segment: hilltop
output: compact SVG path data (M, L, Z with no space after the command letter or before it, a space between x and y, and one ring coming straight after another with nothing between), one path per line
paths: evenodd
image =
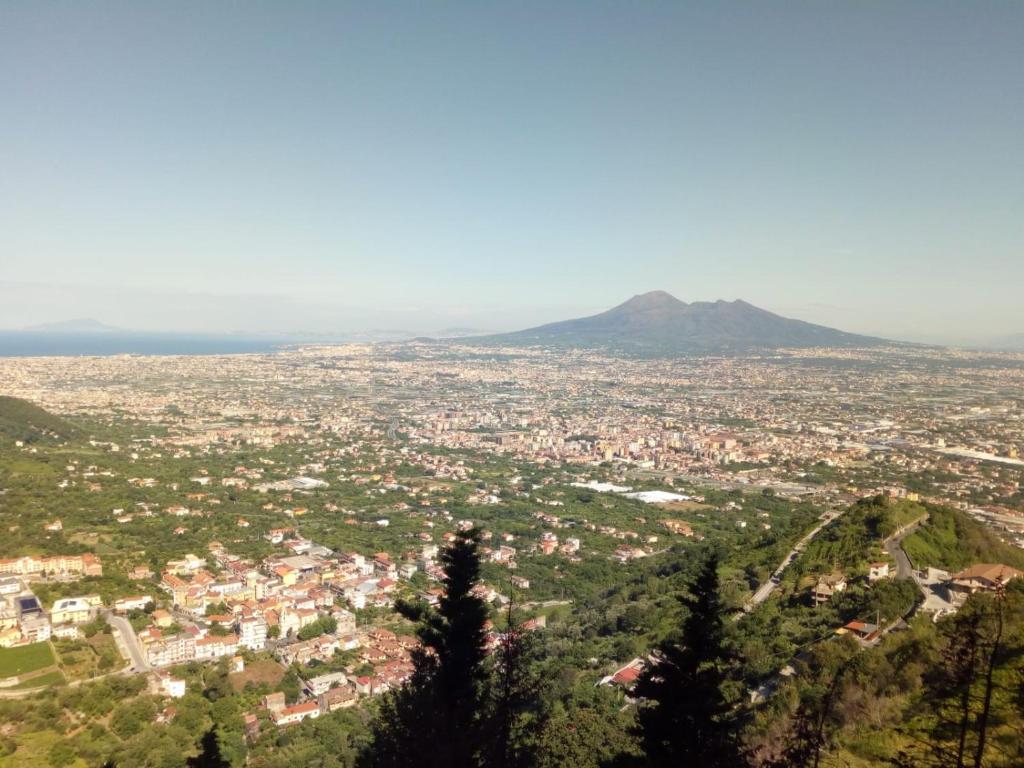
M686 303L663 291L654 291L635 296L622 304L597 315L552 323L511 333L483 337L475 341L522 346L540 345L589 348L651 356L743 351L759 349L823 347L868 347L889 343L882 339L854 334L778 315L754 306L742 300Z

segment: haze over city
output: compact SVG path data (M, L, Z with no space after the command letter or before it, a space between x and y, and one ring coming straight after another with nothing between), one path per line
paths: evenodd
M514 6L400 3L236 6L187 3L160 6L16 4L5 7L0 25L0 94L9 119L0 121L0 328L15 328L82 317L139 330L339 333L384 328L430 333L456 326L499 332L599 312L647 290L663 289L686 301L740 298L786 316L886 338L959 343L1024 332L1024 309L1016 296L1024 279L1024 9L1018 4L912 4L585 4L518 3Z
M1024 764L1024 109L1024 2L926 0L367 2L30 1L0 7L0 768L1022 768Z

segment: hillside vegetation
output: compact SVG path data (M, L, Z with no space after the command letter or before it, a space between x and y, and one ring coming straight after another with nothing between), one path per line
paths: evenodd
M829 526L809 545L798 566L798 571L803 574L817 574L835 571L866 571L867 563L882 557L881 543L901 527L919 518L928 511L923 505L914 502L889 500L883 497L875 497L860 500L843 516Z
M904 548L916 568L933 567L949 570L960 570L972 564L981 562L1002 563L1024 569L1024 551L1005 544L987 528L974 522L966 515L953 509L928 505L930 516L927 524L902 541Z
M79 432L77 428L65 420L52 414L36 405L23 399L7 396L0 396L0 436L13 440L18 440L29 443L47 439L67 439L77 436Z

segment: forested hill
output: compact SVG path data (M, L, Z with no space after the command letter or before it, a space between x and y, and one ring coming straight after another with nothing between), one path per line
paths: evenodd
M0 436L10 440L18 440L28 443L48 439L69 439L78 435L79 431L74 425L28 401L10 396L0 396Z

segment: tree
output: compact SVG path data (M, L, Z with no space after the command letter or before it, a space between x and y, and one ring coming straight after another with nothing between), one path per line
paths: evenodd
M687 611L683 624L681 642L664 642L653 655L652 661L638 680L634 694L643 701L638 711L639 733L650 765L699 766L706 768L739 765L734 708L727 694L727 682L733 659L725 644L719 585L717 554L710 554L704 562L689 595L680 598Z
M57 768L70 765L75 761L76 757L75 752L66 740L61 740L54 743L48 753L48 764Z
M1007 610L1008 594L1001 592L994 595L973 595L956 616L943 622L940 630L944 640L940 664L927 675L923 702L926 715L931 724L926 737L899 754L897 764L903 766L934 766L938 768L985 768L989 766L1018 764L1006 755L1022 746L1019 738L1007 738L1006 728L1011 728L1010 712L1014 705L1012 693L1007 684L1015 659L1024 658L1024 646L1007 636L1007 617L1015 615ZM1021 603L1014 601L1013 609L1019 613ZM994 731L1002 743L993 745Z
M767 768L818 768L830 740L830 729L834 705L841 696L846 677L859 657L859 648L839 645L833 650L837 653L819 653L816 660L823 666L817 685L811 685L801 694L799 706L790 723L790 736L778 759L766 763Z
M230 768L230 763L224 759L221 753L218 737L214 728L210 728L204 735L201 741L201 750L199 754L187 761L188 768Z
M535 635L515 619L514 601L510 599L507 610L505 631L501 636L495 654L494 684L491 688L492 696L486 764L498 768L524 768L535 764L537 740L545 719L541 710L541 692L545 684L538 660L539 650Z
M419 636L423 646L413 653L414 671L411 680L403 687L387 696L373 725L373 745L367 756L368 765L384 767L413 765L429 767L462 768L479 764L482 752L486 703L485 683L490 673L486 645L487 607L473 589L480 583L479 532L474 529L460 534L454 543L443 551L441 558L445 571L443 583L445 591L436 610L406 605L402 606L407 615L420 621Z
M538 768L601 768L621 764L628 765L637 752L637 745L633 734L622 722L623 716L617 713L609 713L590 708L573 708L555 713L546 723L540 733L538 753L534 764Z

